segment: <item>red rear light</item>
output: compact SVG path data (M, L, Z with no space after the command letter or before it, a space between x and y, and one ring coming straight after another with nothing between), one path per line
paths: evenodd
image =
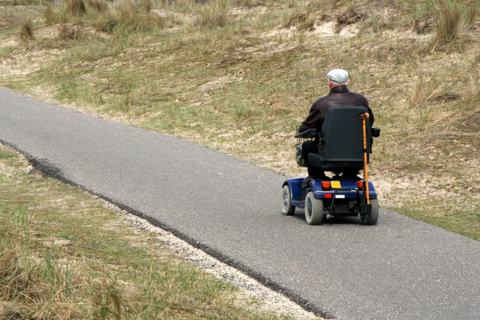
M325 190L331 190L331 185L330 181L322 181L321 184L322 189Z
M329 198L328 199L332 198L332 194L331 193L329 194L325 194L325 198Z
M362 182L364 181L357 181L357 187L361 190L363 190L364 183Z

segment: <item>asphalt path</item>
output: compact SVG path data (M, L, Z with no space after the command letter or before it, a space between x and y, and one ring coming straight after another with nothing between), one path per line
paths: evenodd
M0 88L0 141L22 152L44 173L79 186L116 204L172 232L208 253L254 277L319 315L332 316L338 319L480 319L480 242L444 230L382 209L377 226L361 226L358 219L344 219L318 226L306 225L302 210L289 217L281 215L280 190L285 177L187 141L64 109Z

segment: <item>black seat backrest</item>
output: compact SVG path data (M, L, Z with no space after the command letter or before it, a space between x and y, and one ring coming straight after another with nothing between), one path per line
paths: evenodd
M363 169L364 149L363 126L362 114L368 113L367 108L360 106L336 106L328 109L327 113L320 132L319 157L315 157L314 165L320 167L325 170L334 171L345 169ZM366 120L367 155L371 149L371 135L369 119Z

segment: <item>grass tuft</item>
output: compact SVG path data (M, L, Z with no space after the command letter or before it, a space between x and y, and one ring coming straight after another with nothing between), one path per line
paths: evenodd
M128 34L134 32L146 32L163 28L168 24L166 18L153 13L143 13L144 8L129 4L128 6L124 6L105 16L95 22L95 26L97 30L112 33Z
M86 14L87 12L87 6L84 0L63 0L63 2L62 2L64 6L66 11L73 16L77 16Z
M204 28L209 28L224 27L227 23L227 18L231 10L231 0L210 0L204 5L200 6L199 13L199 17L195 20L195 25Z
M439 4L437 11L437 15L438 23L435 34L433 40L431 44L433 50L440 48L444 48L448 46L458 39L460 31L462 14L459 5L455 1L447 0Z
M152 0L142 0L140 6L142 11L143 11L148 14L151 10L153 6L153 4Z
M68 39L69 39L73 40L78 39L78 34L76 33L74 28L64 23L64 24L61 25L60 30L58 36L58 38L63 40Z
M33 20L29 19L23 23L22 24L21 26L20 37L23 41L26 41L34 38L32 21Z
M45 18L48 25L52 25L52 24L56 23L57 15L55 11L53 9L51 4L47 5L46 9L44 13Z
M310 31L314 30L315 21L315 17L310 13L303 11L304 12L299 12L295 13L291 16L289 20L284 26L284 27L289 28L294 28L299 31L304 30L306 30Z
M473 41L478 41L478 39L473 39L468 32L468 28L473 23L476 18L476 8L473 4L465 3L455 0L437 0L434 13L436 22L436 27L434 35L427 48L430 52L437 51L461 51L465 50L467 44L469 44Z
M105 0L88 0L87 2L89 7L93 8L95 12L100 13L106 12L109 9Z
M353 8L350 8L336 18L336 22L337 26L336 28L336 32L339 33L344 26L353 24L360 20L364 17L365 14Z

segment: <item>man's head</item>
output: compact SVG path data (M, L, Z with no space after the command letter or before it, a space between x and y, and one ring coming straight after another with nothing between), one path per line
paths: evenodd
M327 75L327 76L329 80L329 84L330 88L336 87L339 86L343 86L348 85L350 81L349 79L349 75L347 71L342 69L335 69L330 71Z

